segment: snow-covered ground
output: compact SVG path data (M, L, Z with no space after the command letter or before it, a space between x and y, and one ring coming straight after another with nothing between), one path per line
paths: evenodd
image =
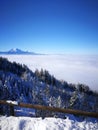
M9 116L11 117L1 116L0 119L0 130L98 130L98 124L97 122L98 120L93 119L93 120L89 118L87 120L81 121L76 120L74 116L67 117L66 119L54 118L44 118L46 119L39 118L23 117L15 117Z
M2 55L0 56L8 58L11 61L15 61L22 64L26 64L31 70L35 71L35 69L40 69L42 68L48 70L50 73L51 74L55 76L56 78L65 80L66 81L72 83L82 83L87 85L90 86L91 89L96 90L98 91L98 78L97 80L98 74L98 55Z

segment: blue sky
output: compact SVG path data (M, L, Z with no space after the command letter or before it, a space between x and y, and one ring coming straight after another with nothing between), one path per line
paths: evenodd
M3 51L8 50L12 48L19 48L25 50L43 53L70 53L91 54L98 54L98 0L0 0L0 51Z

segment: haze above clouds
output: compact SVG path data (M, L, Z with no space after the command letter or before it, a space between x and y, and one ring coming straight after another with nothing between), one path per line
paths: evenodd
M35 71L35 69L39 69L40 70L42 68L48 70L50 74L54 75L57 79L64 80L70 83L82 83L87 85L93 90L97 90L98 92L98 55L2 55L2 57L6 57L7 58L11 61L15 61L22 64L26 64L32 71Z

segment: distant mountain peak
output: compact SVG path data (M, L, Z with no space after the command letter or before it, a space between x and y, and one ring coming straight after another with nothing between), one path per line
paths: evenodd
M8 51L4 52L0 52L0 54L19 54L26 55L31 54L32 55L36 55L37 53L26 51L24 51L20 49L16 48L13 48Z

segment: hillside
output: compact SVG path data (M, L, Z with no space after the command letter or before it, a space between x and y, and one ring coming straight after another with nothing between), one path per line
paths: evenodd
M88 86L81 84L76 84L78 85L73 84L69 84L65 81L61 81L57 80L54 76L50 75L48 71L42 69L40 70L41 71L37 70L34 72L31 71L27 66L19 64L14 62L12 63L7 60L7 59L0 57L0 99L5 100L9 100L21 102L36 104L39 104L49 106L64 108L68 108L81 110L94 112L98 112L98 94L90 90ZM39 110L35 110L33 115L31 116L40 116L44 117L51 116L55 116L64 118L64 114L55 113L43 112ZM9 110L8 108L4 106L0 106L1 114L9 114ZM18 111L17 109L21 109L16 107L16 111ZM17 112L15 113L18 114Z

